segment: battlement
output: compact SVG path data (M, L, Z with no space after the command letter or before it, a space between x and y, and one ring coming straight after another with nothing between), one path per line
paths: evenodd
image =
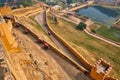
M111 65L101 58L97 63L96 65L95 63L95 68L97 69L96 72L99 73L100 73L100 72L105 74L109 74L109 72L110 72L112 68Z
M92 66L91 73L90 73L92 77L96 80L104 80L106 76L108 76L111 70L112 70L112 66L104 60L101 58L96 64Z

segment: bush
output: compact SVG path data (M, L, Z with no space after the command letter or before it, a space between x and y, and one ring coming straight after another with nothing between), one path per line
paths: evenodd
M88 26L84 23L82 22L81 21L77 27L77 29L83 30L87 28L85 27Z

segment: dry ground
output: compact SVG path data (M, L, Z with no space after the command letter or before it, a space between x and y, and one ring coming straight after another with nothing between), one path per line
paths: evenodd
M45 80L43 79L48 80L91 80L81 72L75 68L70 64L67 62L50 50L45 50L44 51L43 46L44 45L40 44L42 46L40 46L34 42L34 39L27 34L28 35L25 35L17 30L14 30L15 34L17 34L17 40L20 45L23 49L24 53L26 53L25 55L31 54L32 56L32 58L31 58L33 61L32 63L21 64L21 65L24 70L26 75L29 80ZM19 57L23 58L25 57L20 54L17 56L21 56ZM33 64L34 61L35 61L37 65Z
M43 49L43 47L38 46L36 43L26 36L24 36L24 34L16 30L14 31L17 36L17 40L21 48L23 48L24 54L17 54L18 57L19 55L19 59L22 58L24 59L25 58L24 55L28 55L31 54L32 56L32 63L30 63L26 61L25 63L21 63L21 65L23 69L24 70L26 75L29 80L45 80L43 79L49 80L53 79L54 80L70 80L70 78L64 71L56 61ZM38 62L36 63L37 65L34 64L34 61ZM15 56L14 57L16 56L15 54L11 57ZM16 59L18 58L17 56Z

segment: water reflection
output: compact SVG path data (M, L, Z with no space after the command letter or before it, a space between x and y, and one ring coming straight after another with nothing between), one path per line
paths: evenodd
M108 16L112 17L116 17L120 14L119 13L120 10L116 11L115 9L110 9L100 6L93 6L94 8L98 10L104 14L106 14Z
M90 17L93 21L98 22L111 26L115 21L120 14L119 15L120 10L116 10L105 8L101 6L90 6L92 7L84 8L78 11L78 14Z

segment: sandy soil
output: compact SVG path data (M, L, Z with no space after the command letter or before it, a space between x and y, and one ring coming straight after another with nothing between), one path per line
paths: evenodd
M59 56L57 54L50 50L44 50L43 45L41 44L39 45L34 42L35 40L28 34L26 35L19 31L19 30L16 29L12 31L17 35L16 38L17 42L19 43L19 47L23 48L23 53L21 53L17 54L18 55L14 54L14 58L17 59L19 56L20 62L21 60L24 62L20 63L25 73L25 76L26 74L28 80L91 80L81 72L78 70L73 66L69 63L64 60ZM29 55L31 58L32 62L31 63L29 57L24 56L26 55ZM15 57L15 56L17 57L16 58Z
M26 56L27 55L31 55L32 63L26 62L21 64L22 68L23 68L28 79L29 80L45 80L43 79L50 80L48 79L52 80L50 79L55 80L71 80L70 78L60 66L51 56L47 53L46 52L43 48L44 47L41 47L38 45L33 41L23 34L18 31L14 30L16 31L14 31L16 35L17 33L17 40L20 45L20 47L21 47L25 50L23 50ZM20 57L18 58L21 58L25 56L21 54L20 54L19 55ZM32 45L30 44L31 42L32 44ZM50 50L49 52L51 52ZM14 56L15 58L15 55Z

